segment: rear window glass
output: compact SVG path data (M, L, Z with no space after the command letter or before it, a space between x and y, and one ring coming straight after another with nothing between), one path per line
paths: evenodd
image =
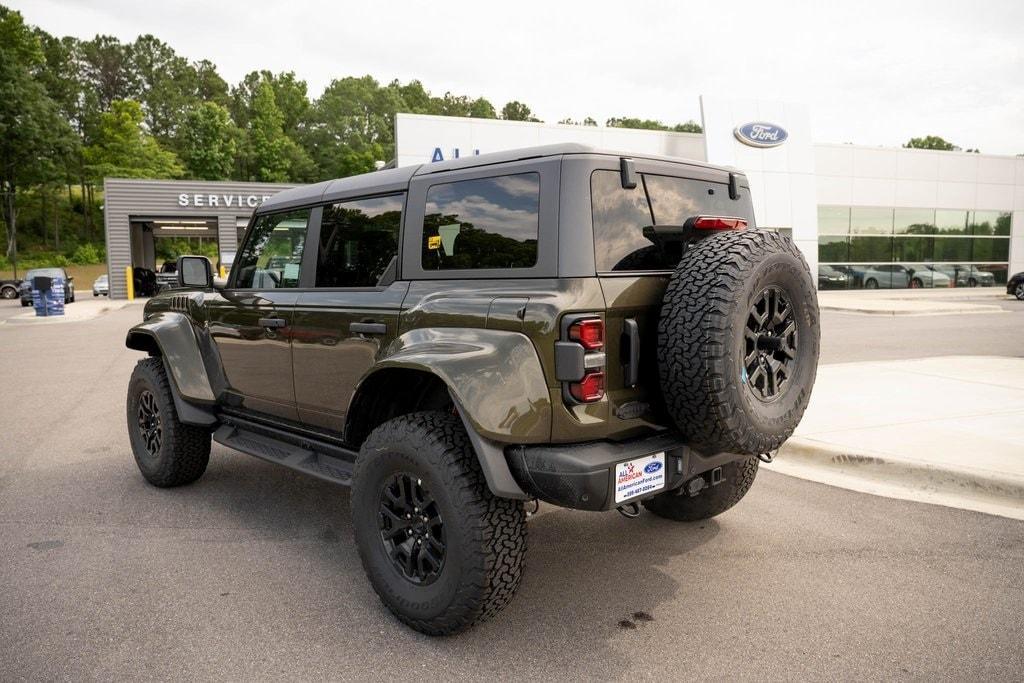
M619 171L599 170L592 175L591 184L596 259L598 272L672 269L679 255L666 254L643 235L643 227L651 225L683 225L689 218L700 215L731 216L745 218L750 226L754 225L752 205L747 191L742 189L738 200L729 199L727 184L643 173L636 189L622 189Z
M540 176L536 173L524 173L434 185L427 191L422 243L422 267L426 270L494 269L529 268L536 264L539 221Z

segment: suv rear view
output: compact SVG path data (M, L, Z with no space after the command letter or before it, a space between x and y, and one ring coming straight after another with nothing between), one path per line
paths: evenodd
M759 464L792 433L809 399L818 355L817 308L812 279L799 252L785 235L755 229L747 180L735 170L672 159L629 157L574 145L557 145L385 171L286 191L265 202L253 218L225 285L214 286L209 261L183 256L177 269L180 287L147 303L144 322L129 331L128 346L148 352L129 384L127 418L135 458L146 479L159 487L192 483L205 471L212 439L235 449L350 487L355 540L368 576L385 605L402 621L427 634L455 633L493 615L510 600L521 580L526 531L525 501L536 499L564 507L638 515L642 506L661 517L688 522L722 513L742 498L752 484Z

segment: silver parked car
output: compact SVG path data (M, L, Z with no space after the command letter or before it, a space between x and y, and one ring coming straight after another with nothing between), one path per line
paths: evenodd
M101 295L109 295L109 282L107 274L102 274L96 278L92 286L92 292L94 297Z

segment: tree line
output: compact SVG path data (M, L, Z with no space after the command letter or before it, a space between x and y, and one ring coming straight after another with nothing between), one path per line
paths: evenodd
M394 116L398 112L526 121L537 121L528 105L510 100L499 110L486 98L452 94L434 95L419 81L381 83L371 76L334 78L318 97L310 97L306 83L293 72L251 71L237 84L229 85L209 60L190 61L154 35L143 35L128 43L102 34L90 40L55 36L25 23L20 13L0 5L0 188L9 259L15 256L19 209L32 206L26 226L29 239L49 241L51 225L57 249L61 248L61 224L80 218L76 236L86 241L100 235L97 189L105 177L176 178L278 182L308 182L372 171L375 163L394 157ZM700 126L693 122L671 126L652 120L618 117L607 120L607 126L700 132ZM597 125L592 117L579 122L564 118L561 123Z

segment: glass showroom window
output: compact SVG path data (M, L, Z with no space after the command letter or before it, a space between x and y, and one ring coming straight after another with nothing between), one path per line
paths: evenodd
M916 288L994 286L1005 283L1007 277L1011 216L1008 212L910 208L895 208L821 206L818 210L819 289L871 288Z

